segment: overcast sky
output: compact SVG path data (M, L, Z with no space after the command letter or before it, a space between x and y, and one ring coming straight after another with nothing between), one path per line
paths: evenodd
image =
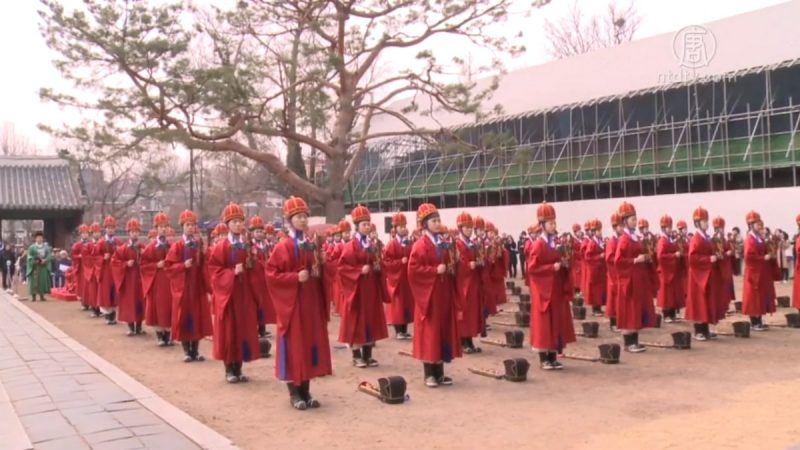
M51 64L51 54L39 33L37 9L40 2L32 0L6 1L0 8L0 56L3 62L3 69L0 74L0 124L12 122L18 132L27 136L45 151L49 153L49 137L36 129L37 123L60 124L64 119L64 113L53 106L42 104L37 96L39 88L60 85L60 77ZM700 24L784 2L785 0L634 0L642 20L637 38L676 31L688 25ZM510 68L527 66L544 63L548 60L547 43L541 30L544 19L556 20L564 15L574 1L588 15L604 10L607 4L605 0L552 0L551 4L527 18L522 14L516 14L510 25L524 30L525 44L528 50L524 56L512 62ZM518 11L523 11L532 0L520 0ZM632 0L618 0L618 4L625 5Z

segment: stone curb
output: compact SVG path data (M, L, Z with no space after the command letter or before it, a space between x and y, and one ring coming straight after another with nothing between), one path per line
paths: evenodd
M239 449L229 439L168 402L123 371L73 339L33 310L21 304L17 299L1 293L9 302L47 332L64 345L74 351L84 360L123 389L146 408L202 448L207 449L227 449L232 450ZM29 447L19 446L14 448L33 448L20 422L20 427ZM2 417L3 397L5 393L0 385L0 417Z

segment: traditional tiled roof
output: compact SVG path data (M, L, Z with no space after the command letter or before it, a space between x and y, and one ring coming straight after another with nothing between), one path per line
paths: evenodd
M72 171L67 160L57 157L19 156L0 156L0 210L80 210L84 208L85 202L80 190L77 174Z

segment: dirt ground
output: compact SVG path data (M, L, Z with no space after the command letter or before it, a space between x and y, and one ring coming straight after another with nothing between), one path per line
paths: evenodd
M619 365L564 360L566 371L544 372L533 366L526 383L511 383L473 375L466 370L470 367L502 369L502 359L524 356L535 365L538 357L525 348L516 350L483 345L483 353L459 359L445 369L455 380L453 387L424 388L421 364L397 352L411 347L410 341L382 340L374 353L381 367L360 370L352 366L348 349L334 349L334 376L312 382L312 391L324 406L320 409L302 412L291 409L285 386L273 378L273 359L246 364L245 372L252 380L249 384L229 385L224 382L221 362L182 363L180 346L158 349L152 331L145 337L127 337L125 325L108 326L100 319L91 319L74 302L24 302L74 338L125 371L169 401L225 435L244 449L289 448L537 448L744 448L777 449L800 444L800 330L774 327L766 333L754 333L750 339L724 337L712 342L693 342L691 351L651 348L643 354L623 354ZM400 406L386 405L356 390L358 382L388 375L403 375L409 382L410 401ZM621 342L621 336L610 332L602 322L600 339L581 339L567 351L594 356L599 342ZM671 332L691 329L687 322L642 332L641 340L669 342ZM779 308L778 313L767 319L769 323L784 323L783 315L790 310ZM337 318L328 325L332 343L336 340ZM779 295L790 295L791 285L777 284ZM491 337L499 338L506 328L495 326ZM201 352L210 354L210 341L202 342ZM718 329L729 330L735 316ZM513 320L507 311L498 320ZM517 308L511 303L504 308L511 312Z

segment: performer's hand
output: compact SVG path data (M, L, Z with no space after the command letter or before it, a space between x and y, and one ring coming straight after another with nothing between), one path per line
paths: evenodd
M298 273L298 278L299 282L303 283L309 280L309 271L307 270L303 270Z
M104 253L104 260L108 260L110 257L110 253Z
M456 316L458 321L463 321L464 319L464 315L463 311L457 311Z
M134 260L128 260L127 262L127 266L129 267L133 267L135 262Z
M764 259L768 261L772 259L772 255L770 254L766 254Z
M234 271L236 275L238 275L242 273L244 271L244 267L243 263L239 263L235 265L235 267Z
M443 274L446 272L446 268L447 269L445 264L439 264L437 267L437 274Z
M712 255L710 258L710 260L712 263L717 262L718 259L716 255Z
M367 274L368 274L370 270L370 266L368 265L363 265L362 268L361 273L366 275Z
M470 269L473 269L474 270L477 266L475 262L473 261L472 260L469 264Z
M682 253L680 251L676 251L675 254L676 257L681 257Z
M405 264L408 262L408 258L407 257L403 257L401 260L402 263Z
M727 256L732 256L733 254L734 253L730 250L728 251L726 251L725 254Z
M560 262L557 262L553 264L554 270L556 271L560 270L561 266L562 266Z
M157 268L162 269L165 267L165 262L163 261L159 261L157 264Z
M637 264L639 263L643 263L645 262L647 258L646 255L642 254L641 254L635 258L633 262Z
M192 266L192 259L187 259L189 260L185 260L184 264L187 269L191 268Z

